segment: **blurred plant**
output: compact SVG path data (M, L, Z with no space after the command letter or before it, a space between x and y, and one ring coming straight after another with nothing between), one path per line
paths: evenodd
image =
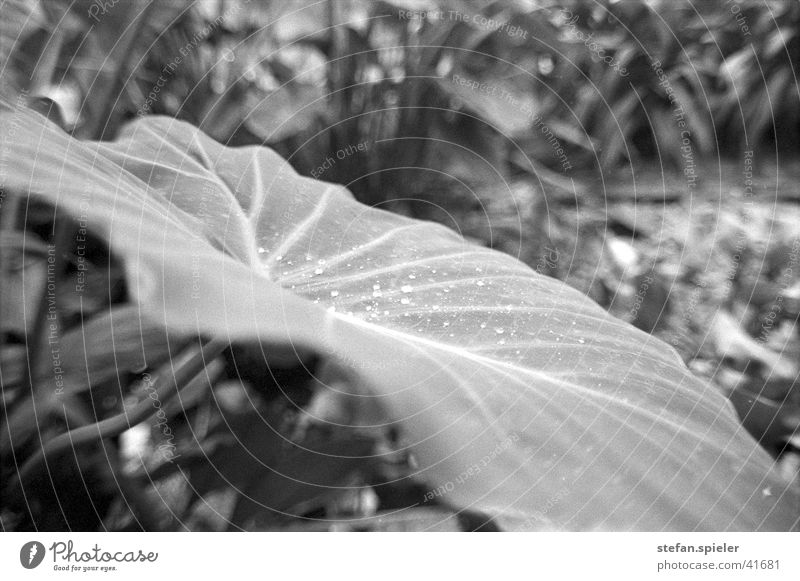
M138 104L144 101L142 65L151 55L151 47L158 46L160 37L177 22L188 16L192 4L191 0L163 3L140 0L110 5L98 14L98 4L89 0L44 2L38 1L6 0L13 14L27 13L30 17L17 23L25 34L12 39L11 70L5 71L0 80L4 94L9 95L9 86L23 91L30 104L45 111L77 137L110 138L114 136L121 122L135 112Z
M520 171L557 188L566 168L612 168L657 157L680 169L686 137L697 157L707 156L745 142L751 147L780 136L780 148L796 148L799 116L796 66L800 56L800 8L794 3L747 0L729 3L588 0L495 0L477 5L459 0L422 1L300 0L285 3L238 0L181 1L165 5L140 1L112 7L99 15L91 2L25 3L11 0L5 35L21 37L4 74L45 111L57 102L63 124L77 136L113 137L121 121L136 114L161 113L189 120L223 143L269 143L289 158L300 172L348 184L362 201L381 204L402 194L419 202L392 202L395 209L441 218L430 193L447 191L458 205L478 203L469 188L494 182L496 188Z
M716 121L724 136L741 148L752 149L765 142L772 145L768 150L796 149L800 139L800 85L797 80L800 75L800 2L765 1L750 1L732 4L742 9L727 15L727 25L723 29L723 39L736 39L723 45L726 50L720 73L721 91L712 107ZM742 26L748 26L744 32Z
M270 143L306 175L347 184L362 201L451 224L470 237L520 257L546 275L575 276L569 257L595 245L614 275L599 283L593 272L582 290L650 332L669 312L663 273L641 258L626 272L623 237L600 246L606 221L597 221L594 239L575 241L573 253L551 243L552 220L540 190L549 185L588 198L590 189L576 187L561 157L574 169L611 168L658 159L682 166L683 120L694 152L704 156L769 143L790 152L800 143L797 66L800 61L800 4L773 0L712 1L500 0L478 3L456 0L294 0L290 2L233 0L116 3L99 13L96 2L2 0L0 26L0 98L27 102L79 138L111 139L132 116L162 114L188 120L219 141L236 145ZM12 197L3 197L3 274L2 333L3 411L14 440L1 438L3 481L9 483L18 459L26 459L29 471L42 471L41 457L31 464L30 454L45 441L57 458L65 437L89 433L104 421L115 427L107 438L86 438L86 459L57 466L49 475L63 485L74 512L62 513L61 499L38 487L39 503L26 514L18 497L9 505L19 527L89 526L170 528L171 516L151 513L148 498L136 493L142 477L122 469L142 450L127 438L127 401L141 402L142 375L182 352L189 367L161 374L175 379L158 384L165 404L179 394L185 409L170 408L184 452L199 434L215 464L233 460L228 428L269 458L282 456L276 435L246 431L253 414L238 404L251 394L247 385L230 381L253 371L260 411L274 418L290 416L287 429L296 427L297 407L276 401L275 391L308 399L310 379L297 369L287 371L288 379L270 383L262 366L246 364L248 347L181 343L169 350L170 337L141 325L128 302L121 265L98 239L91 241L89 254L78 254L79 225L38 206L17 207ZM741 318L751 336L717 347L740 367L733 379L719 377L753 434L772 447L796 440L796 366L775 379L769 353L790 346L795 353L797 310L796 284L770 293L782 301L780 325L753 344L773 303L755 304L751 286L740 284L753 310ZM87 369L70 368L69 397L55 403L41 384L53 373L47 312L52 257L60 348ZM199 455L187 453L182 463L204 492L223 492L224 482ZM275 483L228 469L226 476L257 498L275 494ZM209 527L185 487L171 490L183 518ZM367 450L376 442L344 441L310 430L309 441ZM249 503L234 508L236 526L252 525L252 517L270 520ZM288 507L308 502L302 490L277 486ZM159 486L168 489L177 469L164 462L146 468L159 470ZM205 383L190 373L199 352L209 356ZM718 324L717 336L733 338L732 325ZM293 450L290 464L303 465L303 451ZM744 361L764 360L760 369L743 368ZM120 502L116 486L123 487L130 506ZM91 476L84 487L76 474Z

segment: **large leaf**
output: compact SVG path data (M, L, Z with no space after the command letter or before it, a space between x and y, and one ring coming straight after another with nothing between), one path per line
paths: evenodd
M387 410L409 442L419 465L418 476L447 501L496 515L503 526L516 529L785 530L797 526L800 502L772 468L771 459L740 426L724 396L691 375L674 352L663 343L607 315L602 309L566 285L538 275L511 257L468 244L450 230L360 205L342 188L297 176L286 162L266 148L225 149L185 123L152 117L131 124L115 144L76 142L36 114L3 115L3 129L16 122L18 142L7 154L8 187L45 198L83 219L125 259L131 291L143 315L179 332L259 339L272 347L317 351L333 365L336 389L350 389L354 403L374 401Z

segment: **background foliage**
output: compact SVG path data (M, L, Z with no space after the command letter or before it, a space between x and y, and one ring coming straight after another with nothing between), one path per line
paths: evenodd
M800 271L796 268L800 217L796 207L800 129L800 3L777 0L712 1L496 0L289 1L223 0L106 3L3 1L0 25L0 94L12 101L22 99L78 138L111 140L138 115L163 114L191 122L222 143L236 146L269 144L302 174L347 185L361 201L416 217L442 222L473 240L518 257L540 272L564 280L621 318L671 343L697 373L711 380L730 397L746 427L778 460L790 479L799 467L800 390L796 388L799 355ZM19 214L4 208L4 269L33 273L22 253L47 260L46 243L75 236L76 224L64 224L46 208L26 208L13 236L8 227ZM91 247L97 309L124 304L127 294L120 265L99 239ZM18 322L20 307L4 301L4 327L3 378L24 378L36 361L24 365L16 332L35 327L36 302L27 306L27 320ZM309 509L309 514L362 513L370 495ZM227 376L247 376L246 352L226 355ZM30 424L33 410L25 406L8 422ZM91 517L120 528L131 525L111 515ZM62 276L79 276L73 259L64 259ZM209 434L224 416L207 411ZM78 307L71 308L66 321L78 321ZM153 337L154 352L169 339ZM20 516L4 513L4 526ZM676 122L685 115L687 135Z

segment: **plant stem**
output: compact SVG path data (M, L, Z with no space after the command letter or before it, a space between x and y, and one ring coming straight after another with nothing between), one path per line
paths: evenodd
M58 456L68 450L94 443L104 439L116 436L156 414L152 399L146 398L134 406L132 411L122 413L93 424L79 427L53 438L28 459L10 483L9 489L14 489L35 473L42 461L46 464L48 457ZM156 389L158 400L165 404L205 368L208 363L222 353L229 343L222 339L212 339L202 347L190 348L190 358L176 370L171 380L167 380ZM173 364L170 360L160 371L164 376L168 375Z
M151 10L157 3L149 2L141 9L144 0L138 0L133 9L136 13L129 35L122 40L123 45L119 52L120 58L111 80L105 87L106 91L100 92L97 98L98 102L103 104L103 108L98 113L87 132L91 139L101 140L110 124L114 109L119 100L119 95L124 87L129 68L129 64L135 55L134 47L136 42L140 40L142 30Z
M27 364L22 384L30 389L31 394L35 393L37 377L39 370L41 358L48 343L46 332L48 317L48 301L49 297L48 284L50 278L47 272L42 289L33 329L30 338L26 336L26 346ZM63 249L68 247L72 242L72 231L70 219L57 217L57 208L54 209L53 246L54 261L52 275L53 285L57 292L59 279L66 273L69 262L64 256ZM58 314L58 305L57 296L54 296L56 312L50 326L55 325L55 332L60 334L60 318Z

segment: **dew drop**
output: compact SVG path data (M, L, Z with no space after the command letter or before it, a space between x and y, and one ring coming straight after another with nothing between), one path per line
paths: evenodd
M494 329L497 334L502 334L506 331L503 328L499 327Z
M318 268L313 272L317 275L319 275L323 274L324 270L322 268Z
M259 247L257 251L258 251L258 254L262 254L266 253L266 249L263 247Z
M330 296L334 298L339 296L339 291L338 291L335 290L330 292Z
M410 299L404 297L400 300L401 304L407 305L411 303Z
M416 276L414 274L410 274L409 273L408 278L414 280L412 279L416 279Z
M485 286L485 283L482 281L477 281L477 286L481 287Z
M405 285L401 287L401 291L404 293L410 293L413 291L413 287L410 285Z

